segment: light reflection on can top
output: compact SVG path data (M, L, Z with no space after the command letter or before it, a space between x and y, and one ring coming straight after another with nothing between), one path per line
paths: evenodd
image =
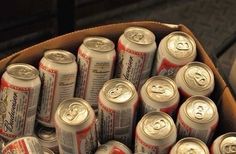
M193 96L189 98L188 98L184 104L185 104L185 106L184 110L188 118L195 122L200 123L207 123L211 121L215 118L217 113L217 109L216 106L212 100L204 96Z
M219 147L222 154L235 154L236 152L236 132L232 132L228 133L227 132L224 136L223 134L223 138L220 144L220 147Z
M196 53L196 46L195 42L192 37L185 33L180 31L176 31L178 32L173 32L166 36L167 38L166 44L167 52L173 57L179 59L186 59L191 57L195 55Z
M62 64L66 64L73 63L75 60L75 56L71 53L67 51L63 50L55 49L53 50L49 50L44 53L44 57L48 60L54 63Z
M84 39L83 43L88 49L100 52L107 52L113 50L115 46L113 42L110 40L106 38L102 37L95 36L93 37L88 37Z
M90 113L89 104L84 100L80 98L72 98L70 99L64 100L59 106L57 110L57 114L58 114L60 119L65 123L69 125L78 125L82 124L88 120L89 118Z
M124 103L128 102L134 98L136 90L133 84L127 80L119 78L115 78L117 79L112 79L107 81L104 85L102 89L102 92L106 99L113 103Z
M124 33L125 38L131 42L132 42L136 44L144 45L148 45L154 43L155 41L155 35L149 30L145 28L141 27L130 27L126 29Z
M157 102L166 102L171 100L174 99L177 94L178 90L176 85L174 81L167 77L163 76L155 76L147 80L144 86L146 87L146 92L150 99L151 99Z
M163 112L159 112L153 111L155 112L150 112L144 115L142 119L141 120L141 129L144 133L146 135L150 138L157 140L165 138L170 135L172 131L175 126L175 125L171 117L167 114Z
M47 141L50 142L56 141L56 135L55 128L50 128L42 126L40 126L39 129L36 130L36 134L39 138L40 139L47 142Z
M38 70L34 67L28 64L20 63L15 63L17 64L12 64L8 66L6 70L8 74L14 78L22 80L31 80L37 78L39 74Z

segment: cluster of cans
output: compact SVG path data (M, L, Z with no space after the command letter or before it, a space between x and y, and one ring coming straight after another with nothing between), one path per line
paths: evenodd
M113 153L128 154L133 152L138 153L158 154L195 153L208 154L209 150L206 145L210 144L218 123L219 117L216 106L212 100L208 98L214 89L214 75L210 68L203 63L194 61L197 54L196 45L194 39L186 33L179 31L173 32L163 38L157 47L154 34L146 28L138 27L128 27L119 38L116 52L114 43L107 38L94 36L85 38L78 50L77 63L75 57L72 53L62 50L47 50L39 65L39 71L33 66L22 63L12 64L8 66L1 80L0 115L0 135L2 139L1 145L3 153L59 153L98 154ZM212 144L211 152L215 154L236 152L236 134L232 132L218 137Z

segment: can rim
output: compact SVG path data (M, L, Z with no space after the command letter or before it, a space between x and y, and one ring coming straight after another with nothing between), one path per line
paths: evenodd
M98 36L89 36L91 37L86 37L83 41L83 45L87 48L94 51L99 52L103 52L101 53L108 52L114 50L115 46L113 42L109 39L104 37ZM87 42L91 40L96 40L94 39L104 41L106 43L111 45L111 48L106 50L100 50L96 48L92 48L87 45Z
M76 61L74 60L76 59L74 55L75 54L73 54L70 52L65 50L59 49L51 49L44 52L44 58L49 61L57 64L70 64ZM57 61L50 58L47 56L51 54L51 53L55 53L53 52L58 52L56 53L60 52L62 54L66 55L71 59L67 61L60 60L57 60Z
M129 152L132 153L130 149L124 144L118 141L114 140L111 140L106 143L107 144L112 145L116 144L123 147L124 148Z
M40 134L40 130L42 130L44 126L41 126L39 130L38 128L35 133L36 137L41 141L49 143L55 142L57 140L56 135L56 133L54 129L55 135L55 138L51 139L53 140L48 140L41 137L40 138L39 132ZM46 128L53 129L55 128L44 127Z

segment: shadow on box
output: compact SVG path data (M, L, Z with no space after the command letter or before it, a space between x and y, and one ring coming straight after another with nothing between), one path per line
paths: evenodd
M39 61L42 57L44 52L49 49L63 49L72 52L77 56L77 50L80 45L85 37L90 36L103 36L108 38L112 40L116 44L120 35L122 34L127 27L134 26L141 26L146 28L154 32L156 36L156 40L158 44L163 37L172 32L178 30L186 32L194 38L196 42L197 48L198 53L197 60L205 63L211 68L214 73L215 77L215 87L214 91L210 97L217 105L220 116L220 119L216 136L229 131L236 131L236 123L233 122L236 121L236 106L235 101L233 97L212 61L209 57L205 51L202 46L189 29L183 25L178 25L166 24L157 22L149 21L141 21L139 22L135 22L114 24L96 27L77 31L70 33L51 39L18 52L0 61L0 74L2 74L7 66L12 63L22 62L31 64L38 68Z

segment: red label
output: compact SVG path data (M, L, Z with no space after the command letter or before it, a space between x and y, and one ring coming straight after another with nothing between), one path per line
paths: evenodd
M160 75L169 76L173 76L178 70L181 66L182 65L177 65L172 63L166 59L164 58L161 63L159 68L157 68L157 74Z
M29 154L29 150L27 148L26 144L24 140L20 140L18 141L17 141L13 143L12 143L4 148L3 150L3 154L13 153L18 152L16 153Z
M114 146L111 151L110 154L126 154L123 150L118 147Z

